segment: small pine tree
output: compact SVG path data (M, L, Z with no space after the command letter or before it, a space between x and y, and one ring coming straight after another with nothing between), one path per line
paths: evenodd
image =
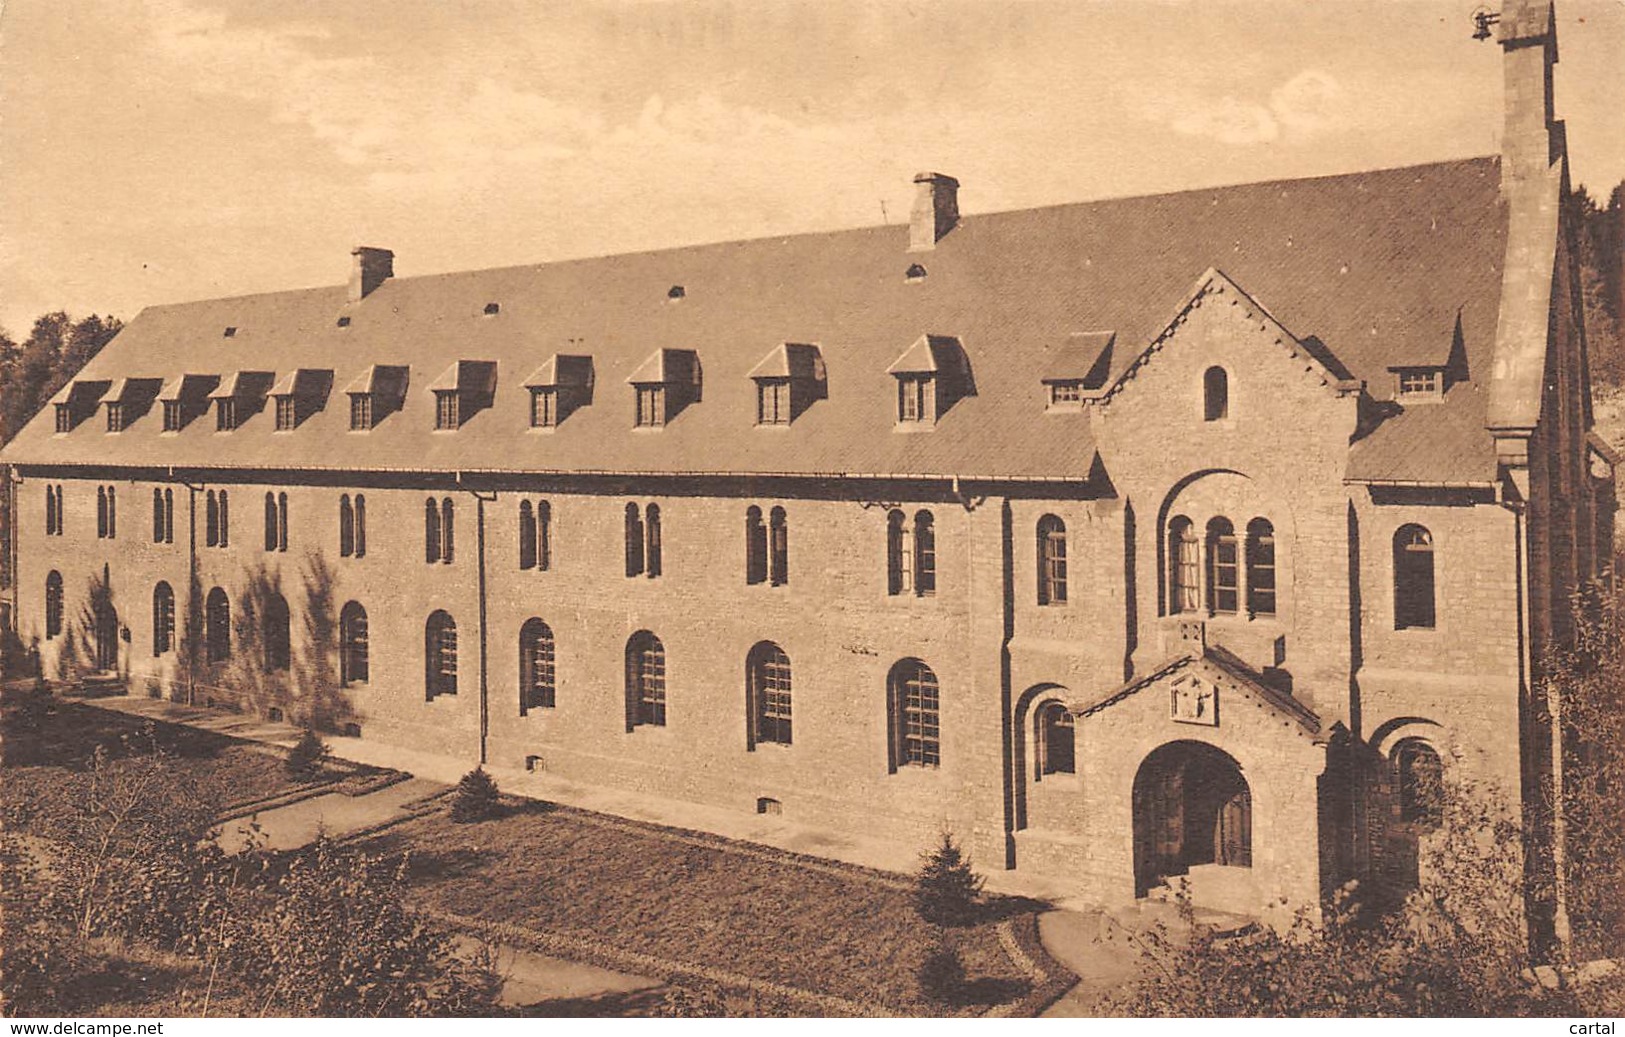
M451 806L451 820L457 823L468 823L486 820L497 816L499 805L499 791L496 782L484 771L482 766L477 766L474 770L465 774L459 782Z
M970 862L948 832L944 832L940 846L926 857L916 880L915 899L917 911L924 920L934 925L955 926L970 924L974 919L977 898L981 891L985 880L973 870Z
M313 730L307 728L297 743L291 750L285 762L286 771L291 775L301 777L312 775L331 752L330 748L317 736Z
M921 964L916 971L916 980L923 996L938 1003L951 1004L963 997L966 981L966 968L957 947L945 942L932 952Z

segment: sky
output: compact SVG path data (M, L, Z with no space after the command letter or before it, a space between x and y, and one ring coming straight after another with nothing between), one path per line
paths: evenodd
M21 339L37 315L54 309L129 317L151 304L344 282L355 244L392 248L402 276L907 220L914 173L934 169L959 178L961 210L973 213L1240 182L1397 166L1497 152L1502 115L1500 47L1471 39L1474 0L1067 0L862 0L644 0L0 0L0 326ZM1567 120L1572 177L1605 195L1625 174L1625 0L1559 0L1558 114Z

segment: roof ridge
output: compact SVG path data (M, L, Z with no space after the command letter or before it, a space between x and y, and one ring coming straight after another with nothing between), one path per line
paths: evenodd
M696 241L625 251L599 252L497 266L455 269L391 277L386 284L399 284L454 277L500 274L623 258L627 259L723 248L731 246L816 237L906 230L906 223L868 224L747 237ZM1161 198L1176 198L1213 192L1319 182L1483 162L1499 163L1500 155L1476 155L1397 166L1263 180L1238 181L1167 191L1114 195L983 212L961 213L961 227L989 218ZM326 291L342 292L346 285L339 283L150 304L144 309L162 309Z

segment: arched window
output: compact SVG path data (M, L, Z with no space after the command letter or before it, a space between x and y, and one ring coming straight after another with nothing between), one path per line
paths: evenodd
M223 489L218 492L217 498L218 510L218 546L222 548L229 547L229 506L228 491Z
M163 543L165 530L164 515L164 500L163 495L164 491L154 487L153 492L152 519L152 529L153 543Z
M1037 527L1037 557L1038 569L1037 600L1039 605L1061 605L1067 602L1067 565L1065 525L1061 519L1053 515L1045 515L1039 521Z
M105 487L97 486L97 537L102 540L108 536L108 504Z
M51 485L47 484L45 488L45 529L46 535L56 535L57 513L55 491Z
M643 725L666 726L666 681L664 648L658 638L648 631L640 631L629 639L626 652L626 697L627 731Z
M747 689L749 737L748 748L764 743L791 745L792 738L791 666L787 656L779 646L771 642L761 642L752 648L747 660Z
M553 708L555 704L555 641L551 629L540 618L532 618L521 627L519 642L520 700L520 716L525 715L531 708Z
M644 570L644 529L639 506L635 503L628 503L625 508L625 572L627 577L634 577L642 574Z
M364 495L357 494L354 501L354 556L358 558L366 556L366 508Z
M1215 517L1209 521L1207 529L1208 585L1208 607L1211 614L1234 614L1238 611L1239 597L1239 564L1238 547L1233 525L1227 518Z
M1431 629L1436 625L1434 542L1429 531L1420 525L1410 524L1401 527L1395 534L1393 545L1393 562L1396 629Z
M753 504L747 509L745 527L746 559L746 576L747 584L752 585L760 584L766 581L768 564L767 555L767 530L764 524L761 509Z
M275 494L267 490L264 500L264 551L276 551L278 547L278 510Z
M1170 608L1171 613L1193 613L1199 610L1199 574L1198 545L1191 520L1184 516L1177 516L1169 523L1168 541Z
M112 486L107 486L107 535L108 539L116 538L116 488Z
M437 563L441 557L441 537L440 514L438 504L432 497L425 501L425 560L429 563Z
M455 529L454 522L454 501L448 496L441 501L441 514L440 533L441 561L447 564L454 562Z
M1276 614L1276 567L1274 531L1271 522L1262 518L1255 518L1247 525L1246 556L1246 592L1248 613L1253 616L1267 616Z
M174 498L172 489L166 488L163 493L164 507L164 529L163 534L165 543L173 543Z
M888 592L893 596L913 593L913 551L912 532L908 527L906 516L899 510L892 510L888 515Z
M206 658L209 663L221 663L230 657L231 620L229 599L223 589L215 586L207 595L205 607L205 636Z
M769 522L770 538L769 555L770 583L774 586L782 586L788 583L788 542L787 515L784 508L775 506L771 511Z
M286 552L288 548L288 497L286 492L278 493L277 508L277 551Z
M457 630L453 618L443 610L436 610L428 619L426 626L425 650L426 668L425 680L426 698L429 702L441 695L455 695L457 691Z
M219 517L217 496L215 490L208 490L206 496L206 546L214 547L219 545Z
M894 665L889 676L888 687L893 770L905 766L938 767L941 760L940 729L940 697L937 679L929 667L918 659L906 659Z
M61 635L63 624L64 602L63 580L59 572L53 570L48 573L45 583L45 623L46 637L49 641Z
M539 501L536 506L536 568L540 571L551 570L551 507L549 501Z
M161 581L154 588L152 610L153 631L152 640L154 658L172 652L174 647L176 619L174 594L170 585L166 582Z
M1443 804L1443 772L1440 757L1430 745L1419 739L1407 739L1400 742L1393 751L1400 819L1407 822L1415 822L1428 825L1437 824L1442 814Z
M536 566L536 555L537 533L535 516L531 502L523 499L519 505L519 529L518 533L519 565L520 569L530 569Z
M1204 420L1208 422L1222 421L1228 418L1228 374L1222 367L1212 366L1205 371L1203 379L1204 403Z
M915 593L920 596L933 596L936 589L936 544L933 514L926 510L920 510L915 517L914 541L915 549Z
M355 551L355 520L354 509L349 494L341 495L339 511L339 528L340 550L341 557L351 557Z
M646 533L645 567L647 576L651 578L659 577L662 572L662 542L661 515L659 506L652 503L647 506L645 511Z
M291 636L289 608L285 599L279 594L272 593L267 599L262 620L262 637L264 648L264 663L266 672L279 672L289 670L291 661Z
M1075 773L1075 728L1073 715L1061 702L1052 701L1044 704L1036 713L1035 738L1040 775Z
M340 615L340 670L341 684L345 687L369 683L370 669L368 618L364 607L355 601L349 601L342 607Z

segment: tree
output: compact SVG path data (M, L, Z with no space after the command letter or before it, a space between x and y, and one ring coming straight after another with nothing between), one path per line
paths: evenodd
M1446 780L1440 827L1424 841L1418 886L1397 908L1385 910L1365 901L1355 882L1340 890L1321 920L1303 909L1286 929L1256 928L1240 936L1226 937L1194 924L1194 911L1182 901L1183 926L1177 929L1161 924L1135 936L1145 963L1135 983L1106 995L1105 1011L1134 1016L1569 1016L1618 1014L1625 1005L1625 983L1619 975L1552 991L1537 983L1526 927L1522 828L1497 789L1465 780Z
M457 786L451 806L451 819L458 824L482 821L497 816L500 807L499 790L494 780L479 766L462 777Z
M285 768L289 774L298 777L308 777L318 770L323 762L329 755L331 750L316 734L312 729L307 728L290 751L285 761Z
M962 852L949 832L944 832L939 847L925 858L916 879L915 900L917 911L924 920L934 925L959 926L974 923L977 900L985 880L973 871L970 860Z

